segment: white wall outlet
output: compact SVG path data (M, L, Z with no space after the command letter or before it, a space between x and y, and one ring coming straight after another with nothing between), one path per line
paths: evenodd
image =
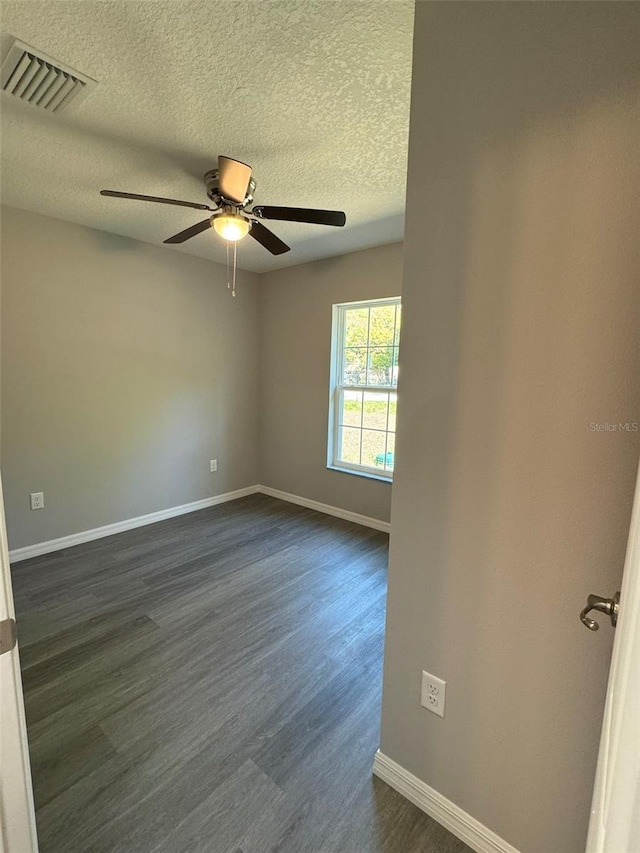
M422 673L421 705L428 710L437 715L444 718L445 706L446 682L424 671Z
M36 493L30 493L30 502L31 510L36 510L44 508L44 492L38 492Z
M213 474L213 472L217 472L217 461L216 459L212 459L211 461L210 459L210 470Z

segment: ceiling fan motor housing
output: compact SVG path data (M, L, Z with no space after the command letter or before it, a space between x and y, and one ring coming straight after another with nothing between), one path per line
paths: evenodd
M250 179L246 195L243 202L240 206L234 201L226 199L221 195L219 187L219 169L213 169L204 174L204 179L208 198L220 207L226 207L231 206L244 208L253 202L256 183L253 178Z

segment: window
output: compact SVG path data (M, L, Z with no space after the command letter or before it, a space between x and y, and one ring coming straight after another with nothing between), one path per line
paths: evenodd
M328 466L344 471L391 480L394 468L398 365L398 352L401 317L400 298L387 299L334 305L333 315L330 415L329 428Z

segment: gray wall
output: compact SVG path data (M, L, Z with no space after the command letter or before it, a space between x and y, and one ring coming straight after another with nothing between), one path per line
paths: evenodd
M619 589L638 458L640 432L591 431L589 423L640 421L640 338L638 137L639 5L632 3L417 3L403 287L403 313L397 465L394 486L381 750L525 853L582 853L584 846L613 633L608 623L595 635L577 619L589 591L608 595ZM423 668L448 681L445 720L420 708L420 673Z
M2 208L2 465L10 548L17 548L259 483L388 521L391 485L326 469L326 455L332 303L400 294L402 245L395 244L259 276L240 272L237 299L228 296L224 267L163 249L57 220L6 207ZM30 511L29 492L45 491L45 510ZM218 458L218 474L209 473L209 458Z
M264 274L260 282L261 326L261 418L260 447L261 483L278 489L385 521L389 520L391 487L389 483L326 469L332 305L336 303L400 295L402 271L402 244L392 244L377 248Z
M240 273L236 299L227 292L225 269L216 264L61 221L5 207L2 211L2 466L10 547L16 548L248 486L257 483L258 318L255 274ZM45 510L30 511L29 492L45 492ZM218 474L209 473L209 459L218 458Z

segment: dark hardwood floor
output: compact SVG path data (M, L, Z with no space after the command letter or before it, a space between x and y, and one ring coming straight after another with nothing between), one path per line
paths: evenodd
M378 738L387 554L387 535L258 495L13 565L13 574L41 853L383 853L469 853L468 848L373 775L371 769Z

